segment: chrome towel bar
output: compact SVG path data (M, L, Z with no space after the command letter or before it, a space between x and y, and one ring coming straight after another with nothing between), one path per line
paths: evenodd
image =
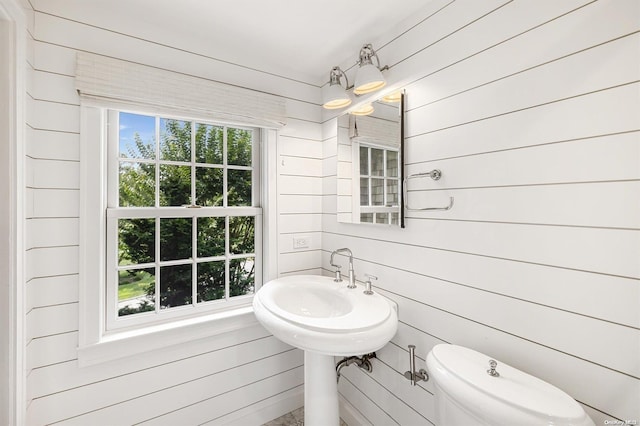
M449 197L449 205L445 207L437 207L415 208L410 208L408 201L408 179L429 177L432 179L437 181L441 178L442 174L441 170L437 169L433 169L432 171L412 174L408 176L404 179L403 192L404 204L406 211L424 211L445 210L449 210L453 207L454 201L454 197Z

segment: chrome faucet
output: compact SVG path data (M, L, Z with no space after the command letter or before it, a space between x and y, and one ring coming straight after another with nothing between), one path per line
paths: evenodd
M356 288L355 277L353 266L353 255L350 249L346 248L341 248L332 252L330 259L330 264L336 268L336 276L334 280L336 282L340 282L342 281L340 269L342 267L334 263L334 254L344 253L348 255L349 259L349 283L347 287L351 289Z

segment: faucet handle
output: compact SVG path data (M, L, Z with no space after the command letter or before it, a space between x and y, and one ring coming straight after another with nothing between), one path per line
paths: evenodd
M341 271L340 272L341 266L339 265L335 265L332 263L333 264L330 264L336 268L334 282L342 282Z
M367 277L367 281L365 283L365 290L362 292L367 295L372 295L373 293L372 289L371 288L372 285L371 280L378 280L378 277L370 274L365 273L364 275Z

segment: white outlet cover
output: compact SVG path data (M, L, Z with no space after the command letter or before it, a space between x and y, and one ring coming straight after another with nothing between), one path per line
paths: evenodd
M293 248L295 249L308 248L310 247L311 237L307 235L295 235L293 238Z

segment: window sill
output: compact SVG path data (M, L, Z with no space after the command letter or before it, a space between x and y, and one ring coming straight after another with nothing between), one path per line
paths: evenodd
M235 309L198 317L127 331L111 333L104 336L100 342L87 345L78 348L78 365L82 367L94 365L147 352L155 351L169 346L183 344L199 339L207 338L227 333L258 324L251 305Z

